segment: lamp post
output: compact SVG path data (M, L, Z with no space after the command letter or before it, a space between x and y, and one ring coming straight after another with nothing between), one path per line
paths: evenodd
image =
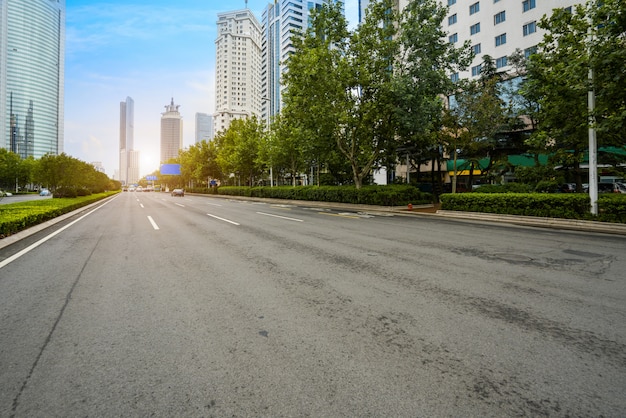
M266 113L265 111L266 117L266 127L267 133L269 136L270 134L269 139L271 143L272 139L270 132L269 111L269 109ZM269 167L270 175L270 187L273 187L273 165L270 161L270 169ZM261 100L263 102L270 102L270 99L262 95ZM270 154L271 154L271 150L270 149ZM270 143L270 147L271 149L271 145Z
M588 63L589 67L588 74L588 120L589 130L588 134L589 142L589 192L591 207L591 215L598 215L598 186L597 163L597 141L595 123L595 102L594 73L591 60L592 54L592 46L594 38L593 33L593 23L590 15L588 19L589 26L588 31Z

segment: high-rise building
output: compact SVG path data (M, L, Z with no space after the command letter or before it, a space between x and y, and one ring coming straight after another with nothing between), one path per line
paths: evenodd
M195 113L195 142L198 143L204 140L208 142L213 139L213 116L206 113Z
M216 89L215 94L214 133L227 130L232 120L254 116L261 117L261 111L263 100L261 80L261 25L249 9L235 11L218 14L216 48Z
M286 62L290 54L295 52L291 38L295 31L305 31L309 27L312 10L321 8L324 3L331 2L344 4L343 0L310 0L306 2L295 2L291 0L277 0L272 3L268 4L262 15L262 29L263 33L262 46L262 67L261 71L262 93L262 119L267 121L279 113L282 107L282 75L286 70Z
M120 135L119 150L120 154L119 167L119 172L120 180L123 185L128 185L136 183L139 179L139 152L134 149L134 101L131 97L127 97L125 101L120 102Z
M174 99L172 98L170 104L165 106L166 112L162 113L161 124L160 162L165 163L170 159L178 157L179 152L183 147L183 124L182 117L178 109L179 109L180 105L174 105Z
M65 20L65 0L0 0L0 146L18 154L23 158L30 156L38 158L46 154L59 154L63 152L64 88Z

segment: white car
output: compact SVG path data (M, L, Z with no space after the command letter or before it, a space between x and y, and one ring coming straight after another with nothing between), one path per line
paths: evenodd
M12 193L0 190L0 196L12 196Z

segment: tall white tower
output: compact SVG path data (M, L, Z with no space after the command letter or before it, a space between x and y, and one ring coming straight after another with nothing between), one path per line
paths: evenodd
M261 110L263 101L261 79L261 26L249 9L235 11L218 14L216 48L216 82L214 124L214 133L227 130L232 120L254 116L261 117Z
M120 102L120 133L119 152L120 150L119 170L120 180L124 186L136 183L139 179L139 156L138 151L134 149L134 101L131 97L127 97L125 101Z

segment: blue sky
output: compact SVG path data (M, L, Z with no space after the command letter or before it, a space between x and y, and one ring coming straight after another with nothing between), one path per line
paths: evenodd
M118 166L119 122L119 103L129 96L135 100L135 148L141 152L141 174L145 175L159 168L160 114L172 98L179 104L184 123L184 147L194 144L194 116L196 112L214 113L214 68L217 13L245 8L245 0L106 0L66 0L65 116L64 149L66 153L86 162L101 161L111 177ZM358 0L346 0L346 14L351 25L356 23ZM248 6L259 20L268 0L249 0Z

